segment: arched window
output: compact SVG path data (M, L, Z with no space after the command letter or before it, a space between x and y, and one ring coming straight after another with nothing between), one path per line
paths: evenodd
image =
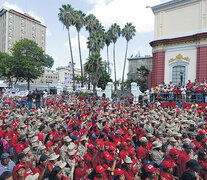
M185 66L179 65L175 66L172 68L172 82L174 85L178 85L180 82L183 86L184 85L186 80L185 77L186 79L185 74L186 74L185 71Z

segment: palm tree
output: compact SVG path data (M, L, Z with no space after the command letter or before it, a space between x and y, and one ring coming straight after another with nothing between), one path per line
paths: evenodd
M113 24L112 24L109 30L110 34L112 40L114 45L113 48L113 52L114 68L114 81L117 82L116 79L116 69L115 54L115 45L117 41L118 37L120 37L121 31L121 30L120 26L115 23ZM115 82L115 92L117 88L116 83Z
M99 53L94 53L92 52L88 59L87 58L87 62L84 65L84 67L85 71L89 74L91 81L91 82L93 86L93 92L95 96L97 94L96 89L96 87L104 69L102 59Z
M83 27L85 24L85 15L82 11L78 10L80 11L75 10L73 16L74 14L73 24L75 27L77 31L78 35L78 41L79 53L80 59L81 73L81 77L83 77L83 73L82 58L81 54L80 39L80 31ZM81 81L81 87L83 87L83 81Z
M96 30L96 23L98 23L98 21L94 15L92 14L88 14L90 15L86 16L85 20L86 22L85 23L86 29L89 33L90 36L90 33Z
M62 5L62 8L59 8L60 13L59 11L58 16L60 21L61 21L68 31L68 36L69 42L70 52L72 65L72 69L73 83L73 91L75 91L75 80L74 67L74 63L72 49L70 34L70 26L72 25L73 19L73 15L74 9L70 6L72 5L66 4L68 5Z
M106 32L105 33L105 43L107 47L107 62L108 66L107 64L108 68L108 74L109 72L109 54L108 49L112 41L110 34L110 32L108 31Z
M92 32L91 32L89 37L88 38L87 44L90 51L91 52L99 53L100 55L100 50L103 49L104 45L104 39L103 35L96 31Z
M121 88L123 92L124 84L124 77L126 62L127 57L128 45L129 41L135 36L136 31L135 26L132 25L132 23L127 23L123 29L122 30L122 36L125 37L126 41L126 46L125 57L123 70L122 79L122 88Z

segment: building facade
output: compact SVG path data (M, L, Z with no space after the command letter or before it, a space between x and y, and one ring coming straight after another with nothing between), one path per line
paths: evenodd
M189 80L193 81L196 79L200 81L207 78L207 0L173 0L153 7L152 8L155 17L154 32L154 40L150 44L153 49L153 53L152 72L149 78L150 82L149 83L151 87L152 87L163 82L167 83L173 82L174 85L180 83L185 84Z
M42 83L46 84L48 83L53 84L57 84L58 82L58 73L55 71L49 68L45 68L45 70L42 76L32 82L37 83Z
M147 55L143 57L134 57L128 58L128 71L127 78L130 79L137 79L137 68L141 68L139 67L144 66L151 72L152 72L152 56L148 55Z
M41 22L36 20L32 17L26 14L23 14L18 12L11 9L10 10L2 9L0 12L0 50L1 52L5 52L11 54L11 49L15 43L15 42L25 38L32 40L34 40L45 52L46 42L46 26L44 26Z
M62 66L64 67L60 67L56 68L56 72L58 73L58 82L60 82L60 83L65 85L67 87L72 87L73 85L73 80L72 67L68 66ZM81 75L81 69L77 68L75 68L75 77L80 77ZM81 90L81 84L80 82L76 82L75 87L76 90Z

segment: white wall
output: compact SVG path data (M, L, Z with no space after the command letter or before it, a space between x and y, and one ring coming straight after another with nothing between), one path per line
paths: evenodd
M158 39L174 37L188 35L200 32L206 31L207 29L207 1L205 0L198 0L195 2L190 3L177 7L170 7L164 10L155 13L155 27L154 36L155 40Z
M170 69L170 65L169 60L172 58L177 58L175 57L179 54L183 55L183 57L188 57L190 58L190 62L184 61L186 60L181 61L182 62L186 62L190 64L188 64L188 68L186 71L186 77L185 81L189 80L194 81L196 78L196 70L197 54L196 45L194 44L188 44L190 45L186 45L186 48L183 44L183 46L174 46L166 47L165 60L165 77L164 82L168 84L172 79ZM180 61L178 61L176 62L180 62Z

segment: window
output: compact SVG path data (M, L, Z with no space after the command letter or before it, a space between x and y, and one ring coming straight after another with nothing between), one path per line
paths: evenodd
M174 66L172 72L172 82L174 85L178 85L180 82L183 86L185 83L185 66L177 65L179 66Z

